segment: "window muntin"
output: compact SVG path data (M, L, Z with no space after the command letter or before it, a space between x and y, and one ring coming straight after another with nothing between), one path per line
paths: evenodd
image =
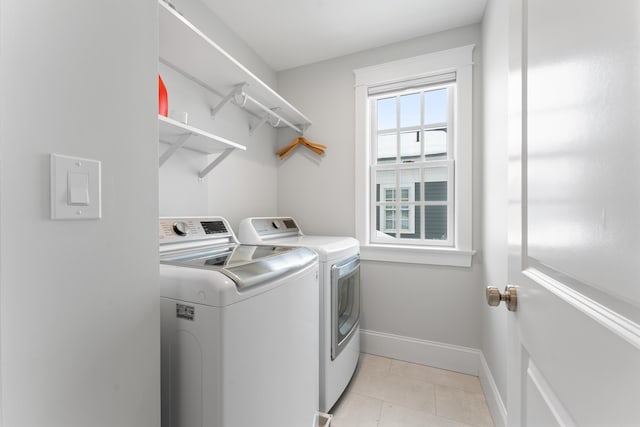
M455 82L445 83L391 93L369 96L372 129L371 134L371 152L373 156L371 167L371 243L453 246L453 207L454 173L453 142L452 138Z

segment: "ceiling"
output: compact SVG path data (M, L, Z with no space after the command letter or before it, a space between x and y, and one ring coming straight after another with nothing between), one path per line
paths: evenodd
M258 54L275 72L398 42L448 29L480 22L487 0L262 0L202 0L210 9Z

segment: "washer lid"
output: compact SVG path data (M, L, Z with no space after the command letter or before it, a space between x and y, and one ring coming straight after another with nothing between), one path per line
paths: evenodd
M236 245L225 248L215 247L200 247L196 249L182 250L162 254L160 263L185 267L219 271L234 281L238 289L242 289L263 283L297 271L317 261L317 256L312 250L305 248L270 246Z

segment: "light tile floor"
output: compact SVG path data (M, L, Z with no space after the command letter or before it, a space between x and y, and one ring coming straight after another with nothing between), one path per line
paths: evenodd
M360 358L359 365L349 386L332 410L333 417L330 427L467 427L471 426L492 427L493 423L479 381L477 377L362 353Z

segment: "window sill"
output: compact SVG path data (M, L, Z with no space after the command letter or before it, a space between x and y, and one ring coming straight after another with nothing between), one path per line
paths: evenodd
M362 260L401 263L462 267L470 267L473 255L476 251L468 251L450 248L420 248L404 246L380 245L371 244L360 246L360 256Z

